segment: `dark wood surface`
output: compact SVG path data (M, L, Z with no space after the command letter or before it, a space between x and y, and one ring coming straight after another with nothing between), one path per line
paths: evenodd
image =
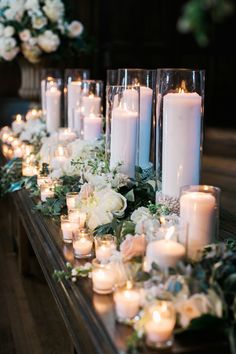
M90 279L81 279L75 284L70 281L56 282L52 276L54 269L65 269L65 262L68 261L75 265L80 263L74 260L72 246L63 244L59 226L54 222L34 210L34 204L27 191L23 190L11 195L16 210L20 219L20 230L23 235L18 236L21 242L21 251L24 258L24 262L20 261L22 272L27 272L27 258L25 250L27 254L27 239L24 238L25 231L42 269L45 277L65 323L68 332L71 337L74 346L78 354L110 354L125 353L126 341L132 330L128 327L118 324L115 320L115 316L112 295L97 295L92 291ZM229 352L226 340L222 338L216 339L214 334L210 335L210 328L208 333L201 333L200 337L196 334L185 334L177 336L172 351L174 353L207 353L212 354ZM221 214L221 238L230 237L236 230L236 218L223 210ZM147 353L152 352L146 348L143 352Z

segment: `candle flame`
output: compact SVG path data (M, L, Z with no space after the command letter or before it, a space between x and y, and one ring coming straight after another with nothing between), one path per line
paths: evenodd
M62 146L58 146L57 153L58 151L58 156L64 156L64 150Z
M174 231L175 231L175 227L173 226L171 226L168 230L165 236L166 241L167 240L170 240L173 235Z
M161 225L165 225L166 224L166 220L164 216L162 216L161 215L160 220Z
M133 288L133 284L132 283L129 279L126 283L126 289L129 290Z
M187 92L186 84L185 80L182 80L181 85L178 89L178 93L183 93Z
M91 99L94 98L94 94L92 93L90 93L88 97Z
M161 317L159 312L156 310L155 310L152 315L154 322L160 322L161 321Z

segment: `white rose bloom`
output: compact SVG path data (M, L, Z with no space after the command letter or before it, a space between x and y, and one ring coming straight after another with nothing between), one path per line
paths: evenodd
M137 224L141 219L145 218L149 218L151 215L148 208L144 207L140 207L134 211L131 216L131 220L135 223Z
M189 325L192 319L197 318L204 314L208 313L212 313L212 307L207 295L206 295L202 293L200 294L195 294L186 300L178 301L175 304L176 311L178 312L180 325L185 328Z
M95 192L94 191L94 195L98 200L99 208L105 211L110 212L124 212L127 206L127 203L125 197L120 194L109 188L106 188L99 191Z
M106 224L111 222L113 218L112 213L110 213L104 212L99 206L97 207L92 209L88 214L88 219L87 224L88 222L88 227L92 230L101 225Z
M14 27L10 26L6 26L4 30L3 36L4 35L6 37L12 37L14 35L15 31Z
M29 41L30 37L31 39L31 34L30 30L26 29L24 30L19 33L19 38L20 36L21 41L26 42L24 41Z
M64 5L61 0L47 0L45 1L45 5L43 8L44 11L47 16L52 22L56 22L63 17L64 13L65 10Z
M35 29L40 29L44 27L47 23L47 18L40 12L42 11L38 11L38 12L33 14L32 19L32 27Z
M37 0L26 0L25 4L24 6L26 10L34 10L34 11L39 9L39 1Z
M3 57L6 61L10 61L13 60L18 53L19 52L19 48L15 45L17 44L15 38L9 37L4 37L0 38L0 56Z
M67 26L68 36L68 37L72 38L80 36L82 33L84 28L81 22L77 21L73 21Z
M60 43L60 41L59 37L50 30L46 30L42 35L38 36L38 44L42 50L48 53L56 51Z
M15 20L19 21L21 20L24 13L24 4L25 0L9 0L8 7L9 5L9 8L5 10L4 15L8 20Z

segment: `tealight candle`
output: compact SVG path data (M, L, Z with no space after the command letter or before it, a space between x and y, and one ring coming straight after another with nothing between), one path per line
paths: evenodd
M46 198L53 198L54 196L54 186L55 185L47 183L49 184L42 184L40 187L41 197L41 201L44 202L48 199Z
M65 243L71 243L73 238L73 233L74 233L79 229L79 225L78 223L70 222L67 215L61 215L61 228L62 232L63 240Z
M116 247L115 237L112 235L105 235L101 236L96 236L95 239L95 248L96 258L101 262L108 261L114 251L115 251Z
M83 228L85 226L86 218L87 216L85 212L81 211L80 210L76 208L71 208L73 209L69 209L68 214L69 220L72 222L79 222L80 226L80 228Z
M145 325L145 330L147 345L152 347L161 348L166 348L170 347L173 343L173 330L175 325L176 319L175 311L173 304L169 301L162 301L158 300L153 304L149 305L145 310L144 317L146 318Z
M184 258L185 254L185 247L181 244L175 241L170 239L174 233L175 227L173 226L168 229L164 239L153 241L148 244L146 251L146 258L147 264L146 266L147 270L150 270L154 261L162 270L170 267L174 268L179 261Z
M74 209L78 206L79 200L79 193L77 192L68 192L70 193L66 193L66 199L67 209L69 210Z
M87 231L83 229L82 230L80 229L73 233L73 246L74 254L76 258L87 258L91 256L91 254L93 243L93 239L91 234Z
M138 314L140 303L140 294L138 290L132 287L132 285L128 281L127 284L125 288L116 290L113 297L115 303L115 307L117 319L120 322L124 322L130 320L131 320Z
M108 294L113 292L113 288L115 284L115 275L113 271L110 267L110 264L103 264L99 263L97 259L94 259L92 262L93 267L92 274L93 291L99 294Z

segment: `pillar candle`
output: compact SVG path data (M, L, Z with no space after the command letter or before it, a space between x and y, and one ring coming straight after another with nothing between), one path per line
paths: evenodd
M67 111L68 117L68 127L72 129L75 129L73 115L73 111L78 105L79 101L81 97L81 81L70 81L72 82L68 83L67 90L68 108L67 106L68 113Z
M92 94L88 95L90 96L83 96L82 99L82 111L84 116L88 116L90 113L94 113L96 115L101 114L101 97L95 96Z
M74 108L73 113L73 121L74 131L76 131L78 135L79 138L81 138L82 132L82 126L83 116L81 112L81 108Z
M41 103L42 109L44 116L46 113L46 81L45 79L41 81Z
M185 231L181 235L180 240L183 244L187 243L187 253L190 258L196 258L198 250L202 248L213 241L216 230L217 225L216 204L216 200L214 196L208 193L200 192L191 192L182 195L180 199L180 222L183 229L187 228L187 241Z
M118 106L112 110L111 133L111 151L110 164L111 168L115 167L118 162L122 162L121 171L125 174L132 178L134 177L135 173L136 158L137 146L137 140L138 118L138 112L134 112L125 108Z
M61 98L61 93L59 89L58 90L55 86L51 86L46 92L46 108L47 106L46 115L46 123L47 131L50 133L57 131L60 126L60 118L61 102L60 104Z
M162 174L162 194L172 197L179 197L180 188L185 185L191 185L199 184L200 164L201 125L201 97L196 93L167 93L163 99L163 123Z
M88 115L90 116L85 116L83 122L84 120L84 140L88 140L93 141L99 139L101 136L102 121L102 117L98 115L92 113Z

